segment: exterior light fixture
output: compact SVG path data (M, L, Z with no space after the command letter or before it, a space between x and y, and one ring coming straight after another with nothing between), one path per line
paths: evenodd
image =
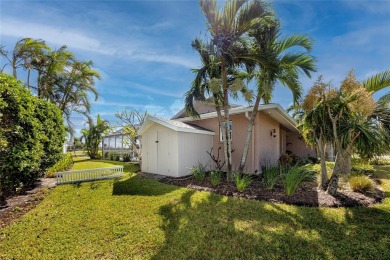
M276 138L276 129L272 129L270 133L270 137L271 136L275 138Z

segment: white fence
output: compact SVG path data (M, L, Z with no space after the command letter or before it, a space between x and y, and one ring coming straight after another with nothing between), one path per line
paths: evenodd
M60 184L72 183L88 181L99 180L104 179L115 178L123 176L123 166L114 166L116 167L98 168L94 169L82 170L63 172L59 172L55 173L56 183L57 185Z

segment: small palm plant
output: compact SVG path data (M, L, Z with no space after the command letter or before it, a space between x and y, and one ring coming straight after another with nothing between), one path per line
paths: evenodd
M213 187L214 185L214 187L219 185L220 184L222 175L220 171L212 171L210 174L210 182Z
M234 174L235 178L235 181L236 187L238 191L238 192L242 192L247 189L250 184L252 183L252 179L249 175L237 173Z
M271 165L273 164L269 164L262 168L262 182L266 188L272 190L280 178L280 168L277 164Z
M198 166L194 166L191 168L191 172L195 180L200 182L204 180L206 175L206 167L200 163L199 162Z
M293 166L293 167L285 169L281 176L282 176L282 180L285 190L286 194L289 196L293 195L295 191L296 191L303 181L314 181L316 178L314 173L302 167L297 166Z

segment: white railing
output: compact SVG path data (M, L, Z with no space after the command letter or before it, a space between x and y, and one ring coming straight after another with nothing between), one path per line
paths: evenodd
M88 181L99 180L104 179L115 178L123 176L123 166L117 166L113 167L101 168L82 170L63 172L59 172L55 173L56 183L57 185L60 184L72 183Z

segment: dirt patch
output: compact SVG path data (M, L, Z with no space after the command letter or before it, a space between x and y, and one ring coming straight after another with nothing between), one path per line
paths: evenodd
M267 189L258 178L255 178L251 185L243 192L238 192L234 183L224 181L214 188L208 180L201 182L195 181L192 177L182 178L168 178L161 179L160 182L202 191L207 191L232 197L260 200L295 205L319 207L317 206L332 207L341 207L368 206L382 202L384 198L384 193L378 185L373 193L365 194L354 192L345 184L341 184L338 194L336 196L332 196L317 187L317 183L311 182L304 182L292 196L287 196L285 193L282 185L277 185L271 190Z
M30 187L23 190L17 195L7 198L7 204L5 208L0 208L0 229L8 225L25 214L29 211L34 208L45 198L48 193L49 189L55 187L55 179L48 178L44 178L39 180L33 187Z

